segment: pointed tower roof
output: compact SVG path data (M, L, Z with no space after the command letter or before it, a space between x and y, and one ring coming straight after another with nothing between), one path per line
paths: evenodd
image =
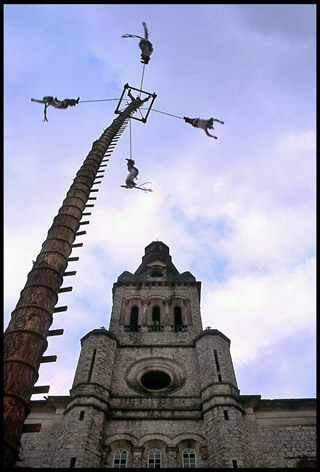
M128 271L123 272L118 278L118 282L128 282L141 281L147 278L148 274L150 275L150 267L159 267L166 268L165 279L172 281L195 281L195 277L188 271L180 273L172 262L172 258L169 252L169 247L161 241L154 241L145 248L145 254L142 258L141 264L133 274Z
M148 270L149 265L160 263L164 264L167 268L168 273L170 273L175 276L177 276L180 274L172 262L172 258L169 252L169 247L160 241L154 241L148 245L145 249L145 254L142 258L142 262L134 274L134 276L138 277Z

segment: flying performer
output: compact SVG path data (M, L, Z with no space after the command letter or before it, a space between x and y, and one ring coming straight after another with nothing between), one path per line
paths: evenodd
M224 124L224 122L217 119L211 118L207 120L202 119L198 118L193 118L183 117L185 121L185 122L190 124L194 127L203 129L207 135L208 136L217 139L217 137L213 135L211 135L208 131L208 129L214 129L213 122L215 121L221 123L219 124Z
M44 110L44 121L48 121L46 113L47 109L48 106L52 106L55 108L61 109L65 109L69 107L70 106L75 106L79 103L80 99L80 96L76 99L69 99L67 98L61 101L57 99L57 97L53 98L52 96L46 96L39 100L35 99L31 99L31 101L44 104L45 105Z
M140 38L139 47L141 50L141 60L140 62L144 64L148 64L150 59L150 57L153 51L153 47L152 43L148 40L148 31L145 22L142 22L144 29L145 36L143 37L136 35L127 34L122 36L124 38Z

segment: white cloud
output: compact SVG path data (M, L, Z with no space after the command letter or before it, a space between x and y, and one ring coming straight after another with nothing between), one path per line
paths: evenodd
M230 262L230 270L243 273L251 271L272 271L272 267L293 267L314 252L314 240L315 224L313 214L307 206L302 208L276 209L270 214L264 213L262 208L247 209L242 215L238 214L236 219L233 223L233 232L222 241L220 249L228 258Z
M202 315L204 324L217 328L232 340L232 353L238 364L253 360L259 354L259 350L291 335L306 327L313 327L315 320L314 316L315 312L315 258L311 258L304 263L292 270L281 269L259 277L251 275L243 277L233 276L225 283L207 283L203 286L202 305Z

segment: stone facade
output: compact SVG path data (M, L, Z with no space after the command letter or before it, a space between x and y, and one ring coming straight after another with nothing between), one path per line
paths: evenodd
M164 469L194 467L199 469L214 468L296 468L304 462L310 467L315 465L316 450L315 425L315 399L262 400L260 396L240 396L230 352L230 340L218 330L203 330L200 311L201 285L190 272L179 273L172 262L168 247L163 242L153 242L147 247L141 264L134 274L126 271L120 275L113 288L113 306L109 329L94 329L82 338L80 355L70 396L50 396L44 401L34 401L32 411L25 424L41 423L41 431L24 433L22 437L23 460L17 463L17 467L48 468L84 468L95 469L160 467Z

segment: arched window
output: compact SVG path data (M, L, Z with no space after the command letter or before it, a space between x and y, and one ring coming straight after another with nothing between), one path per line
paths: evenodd
M187 448L183 450L182 454L183 464L183 468L196 468L196 452L195 450L190 448Z
M131 309L130 320L130 326L132 327L136 327L138 324L138 320L139 308L137 306L133 306Z
M299 461L296 467L298 469L315 469L317 468L317 464L315 460L312 460L304 459L300 461Z
M158 306L154 306L152 310L152 323L155 325L160 325L160 307Z
M160 450L156 448L152 448L148 453L148 468L161 468L162 464L162 455Z
M174 322L175 326L182 326L182 318L181 307L177 306L175 307L174 308Z
M162 272L162 268L159 266L154 266L151 270L151 277L161 277L163 276Z
M115 451L113 465L114 468L126 468L127 462L127 451L123 449L119 449Z

